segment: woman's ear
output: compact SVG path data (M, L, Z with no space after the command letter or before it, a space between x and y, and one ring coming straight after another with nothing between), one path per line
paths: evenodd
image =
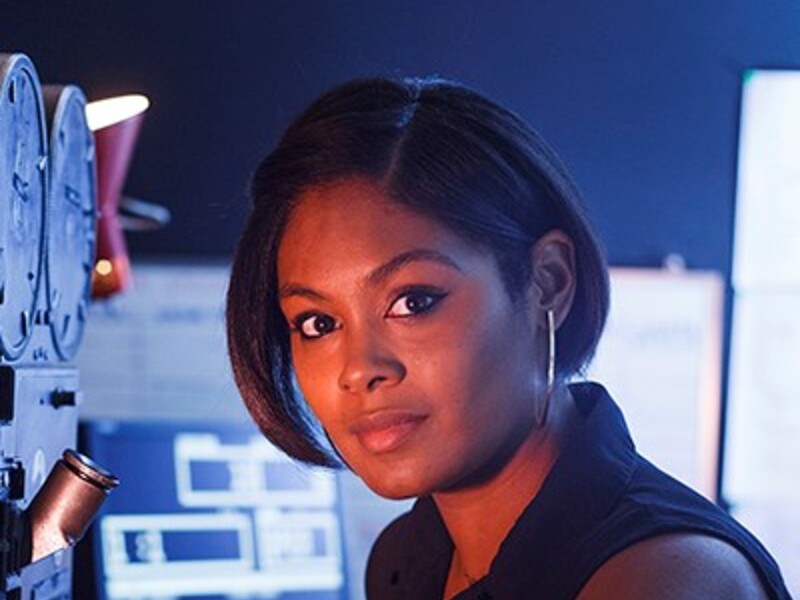
M533 247L531 253L532 266L531 277L531 293L532 305L542 311L540 315L545 315L548 310L552 310L554 314L555 328L559 327L569 313L574 298L576 285L575 252L574 245L570 237L560 230L551 230L544 234Z

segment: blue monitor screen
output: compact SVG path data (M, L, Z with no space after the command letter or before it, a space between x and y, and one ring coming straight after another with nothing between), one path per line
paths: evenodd
M249 424L188 425L99 421L82 424L82 444L86 453L121 479L121 486L111 493L92 529L93 568L97 597L108 600L135 599L232 599L339 600L347 597L337 482L333 473L297 466L271 445ZM87 567L77 564L76 571Z

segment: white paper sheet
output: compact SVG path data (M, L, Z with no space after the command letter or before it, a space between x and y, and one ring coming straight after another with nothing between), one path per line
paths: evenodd
M715 273L674 273L655 270L611 269L612 304L607 327L587 376L605 384L622 409L639 451L664 470L713 499L716 488L720 409L722 281Z

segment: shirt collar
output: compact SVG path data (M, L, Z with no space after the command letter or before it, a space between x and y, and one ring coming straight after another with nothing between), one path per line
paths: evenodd
M564 557L569 555L569 550L609 512L626 488L633 472L636 452L621 412L603 387L596 383L582 382L568 386L583 419L573 431L536 497L523 512L502 544L487 576L458 598L470 598L473 591L485 590L495 597L524 597L535 592L538 597L550 597L546 590L555 590L561 578ZM417 555L410 566L417 581L431 584L420 589L443 590L452 555L453 545L433 500L426 496L417 501L413 510L418 516L413 552Z
M603 387L595 383L585 382L571 385L570 390L583 419L570 435L562 452L535 498L522 514L501 546L486 581L502 597L517 597L520 590L542 590L541 597L551 597L543 591L552 589L560 583L564 560L581 538L606 516L627 488L635 466L635 448L621 412Z

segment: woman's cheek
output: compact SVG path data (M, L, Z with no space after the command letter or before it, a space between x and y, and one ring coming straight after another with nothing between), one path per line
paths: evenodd
M292 348L292 364L298 386L303 397L314 413L319 417L316 402L317 395L316 390L315 379L302 350L298 350L293 343Z
M316 417L328 431L332 431L336 408L336 379L330 369L326 369L325 363L321 361L314 361L300 360L293 363L300 390L306 402Z

